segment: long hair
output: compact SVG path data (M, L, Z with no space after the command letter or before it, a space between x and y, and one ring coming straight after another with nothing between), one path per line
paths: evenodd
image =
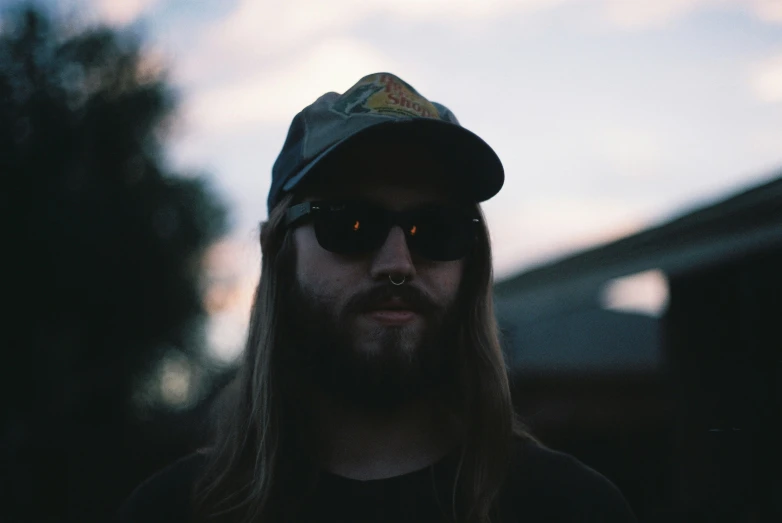
M253 306L243 364L229 392L228 401L222 407L213 446L209 451L205 468L194 489L194 513L198 522L275 523L271 508L277 487L294 457L287 449L294 448L286 441L297 440L289 421L294 414L286 411L278 372L278 353L285 350L280 327L289 319L284 317L285 294L294 281L295 255L291 237L284 223L285 212L294 199L288 194L271 212L261 231L262 268ZM463 437L451 503L454 522L495 522L499 514L498 497L508 467L514 437L536 442L519 420L512 406L509 383L492 304L492 266L489 234L480 207L476 205L483 225L472 253L466 257L457 315L456 376L458 385L455 398Z

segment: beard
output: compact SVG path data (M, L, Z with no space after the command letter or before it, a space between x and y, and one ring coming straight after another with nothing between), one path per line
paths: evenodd
M297 280L285 299L282 330L280 362L290 387L298 389L298 395L308 389L313 393L324 393L343 405L375 413L393 411L427 394L442 390L453 384L455 378L456 334L455 304L444 306L435 303L416 288L409 285L396 287L388 283L354 296L340 309L332 301L301 286ZM357 323L358 316L375 305L395 297L400 298L413 307L424 319L422 328L414 329L405 325L376 325L362 328Z

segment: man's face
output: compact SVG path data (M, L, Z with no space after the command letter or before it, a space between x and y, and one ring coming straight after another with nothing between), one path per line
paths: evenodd
M296 228L293 234L296 256L296 284L289 303L292 336L300 346L296 350L308 355L315 374L312 378L329 392L357 405L376 408L392 408L451 378L443 375L451 366L448 358L455 329L454 311L463 271L463 261L431 261L408 249L403 231L397 226L393 227L380 248L367 253L346 255L330 252L320 246L311 222ZM433 205L453 203L448 194L447 173L441 163L423 148L410 146L404 151L390 154L386 145L372 145L343 158L331 169L340 172L333 183L311 188L306 200L358 200L399 211ZM389 275L405 276L405 284L398 286L390 284Z

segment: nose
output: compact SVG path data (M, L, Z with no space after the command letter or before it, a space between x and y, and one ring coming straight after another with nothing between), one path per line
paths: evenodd
M370 270L371 277L376 280L386 279L391 275L404 276L407 280L411 280L415 275L415 269L403 230L398 225L391 228L384 243L375 254L372 259L372 264Z

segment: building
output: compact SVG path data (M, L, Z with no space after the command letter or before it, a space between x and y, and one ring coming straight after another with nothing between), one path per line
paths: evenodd
M594 248L498 282L495 287L496 304L519 411L545 443L568 451L616 481L643 521L782 521L782 176L767 183L620 240ZM656 302L644 312L626 311L632 303L633 284Z

